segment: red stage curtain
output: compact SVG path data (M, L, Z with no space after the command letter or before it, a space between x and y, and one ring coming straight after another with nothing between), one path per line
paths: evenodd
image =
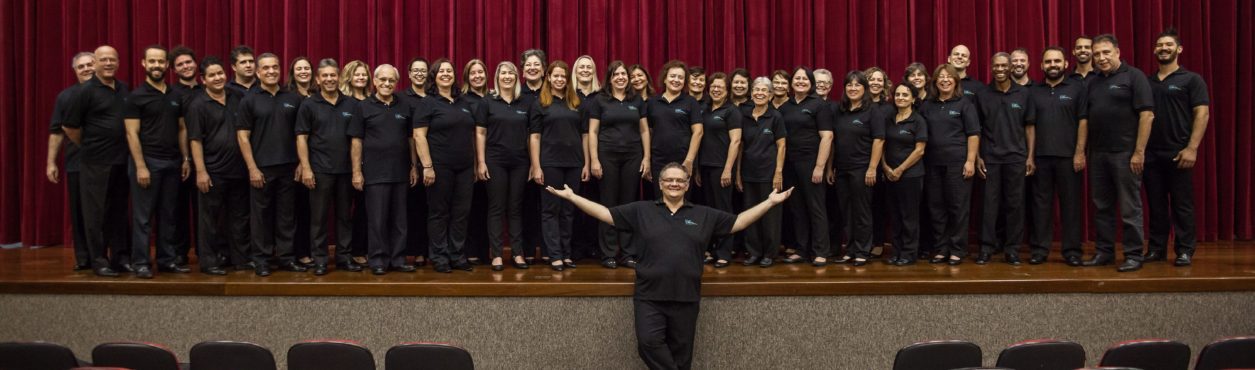
M141 77L138 53L146 44L187 44L201 55L225 55L232 45L245 43L259 52L275 52L286 60L301 55L313 58L361 59L369 63L403 64L413 56L450 57L458 64L479 56L491 66L502 60L516 60L524 48L543 48L555 59L571 61L582 53L592 55L601 67L614 58L655 68L672 58L720 72L743 65L756 75L797 65L829 68L839 74L850 69L882 66L896 82L907 64L918 60L931 67L942 61L952 44L966 43L973 52L975 76L988 78L988 55L1024 46L1035 56L1047 45L1070 45L1075 35L1111 32L1120 37L1124 59L1148 72L1156 68L1150 49L1154 36L1167 24L1180 28L1184 42L1183 66L1202 74L1211 85L1212 122L1202 148L1196 179L1196 209L1201 240L1251 239L1255 232L1252 112L1255 81L1251 68L1255 37L1251 24L1255 3L1236 0L735 0L449 0L427 1L371 0L228 0L28 0L0 2L0 165L0 242L46 245L67 241L64 186L51 184L44 177L47 125L55 94L73 81L67 62L73 54L108 42L122 53L122 79L133 82Z

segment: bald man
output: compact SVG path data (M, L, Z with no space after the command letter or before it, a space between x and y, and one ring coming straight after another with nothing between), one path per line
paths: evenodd
M972 79L966 72L971 65L971 52L967 46L962 44L959 44L953 47L947 59L948 63L955 67L959 74L960 82L964 96L971 99L975 102L979 94L984 92L987 88L985 84L978 80Z

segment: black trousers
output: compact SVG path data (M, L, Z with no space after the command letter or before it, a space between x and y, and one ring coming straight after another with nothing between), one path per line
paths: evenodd
M877 246L892 242L892 236L889 232L889 226L892 222L892 216L889 209L889 200L887 199L888 187L888 180L883 171L878 171L876 184L873 188L871 205L872 219L872 245Z
M1177 162L1172 160L1179 152L1153 152L1147 151L1144 177L1149 211L1149 251L1166 252L1170 231L1175 237L1175 254L1193 255L1197 243L1193 196L1193 169L1177 169Z
M781 224L783 212L780 207L772 207L759 221L751 224L744 231L744 239L745 247L751 257L774 258L778 255L782 231ZM743 196L745 208L752 207L766 200L773 191L772 182L743 182Z
M82 163L80 167L80 194L82 205L85 238L92 268L110 267L111 263L117 265L130 264L130 246L127 208L129 183L125 164L96 164Z
M1033 224L1030 229L1030 246L1032 255L1036 257L1048 257L1053 238L1054 202L1057 197L1060 216L1061 240L1061 252L1064 257L1078 257L1082 256L1081 243L1082 223L1083 219L1081 197L1081 175L1073 170L1072 157L1036 157L1035 162L1037 169L1030 179L1032 186L1032 215Z
M199 193L198 237L197 248L198 263L201 269L220 266L229 261L235 265L244 264L249 256L249 186L247 178L235 179L224 179L211 176L213 186L206 193Z
M351 187L351 176L350 178L350 190L352 194L353 203L352 220L352 241L350 245L351 255L355 257L363 257L367 256L368 248L370 244L368 227L369 217L367 211L364 206L366 202L364 191L359 191Z
M427 222L428 212L426 192L426 187L422 185L421 179L419 185L408 189L407 200L407 218L408 222L407 239L407 246L405 254L416 256L427 256L429 239Z
M146 188L140 187L136 180L136 168L133 160L128 160L128 179L130 183L132 218L132 237L131 262L134 267L152 265L149 253L150 239L155 220L157 230L156 253L156 261L160 267L176 263L176 252L175 245L178 241L176 233L177 225L182 219L175 212L182 165L181 159L166 160L145 158L150 174L150 185Z
M251 257L257 263L262 263L273 257L284 264L294 261L294 239L296 231L295 191L298 186L303 186L294 180L295 163L261 168L265 181L261 189L250 187L250 199Z
M952 165L931 165L926 168L925 183L929 213L932 224L934 254L966 257L967 249L972 180L963 178L963 163L957 163Z
M572 243L574 212L574 204L546 192L541 195L541 223L543 230L545 249L551 260L572 259ZM582 168L578 167L542 167L546 185L559 189L565 186L578 194L581 187L580 179Z
M1023 240L1024 220L1024 196L1026 164L1021 162L1000 164L986 163L986 176L982 201L981 248L982 253L991 253L1002 251L1009 255L1017 253ZM1003 227L999 229L999 222Z
M504 245L503 234L508 232L508 239L513 256L527 256L528 246L523 242L522 202L529 169L528 165L522 165L508 166L488 163L489 179L486 184L488 201L487 218L488 239L490 248L490 257L504 257Z
M468 216L470 212L473 182L475 182L473 166L462 168L453 168L437 165L434 169L436 173L436 182L427 188L429 249L429 258L434 265L445 265L464 262L464 251L467 241Z
M80 184L80 171L66 172L68 205L70 214L71 229L76 266L88 266L92 263L86 239L85 228L83 217Z
M897 259L916 260L919 251L920 217L920 206L923 188L924 176L900 178L897 182L886 181L884 184L890 217L893 223L893 243Z
M295 232L293 238L293 253L296 258L307 258L311 257L311 234L310 227L311 223L310 218L310 190L298 181L294 187Z
M542 213L541 196L543 188L533 182L524 181L521 213L525 216L521 218L522 224L522 243L518 245L511 244L511 254L525 256L536 253L536 248L539 247L540 251L537 256L546 257L550 255L546 246L541 217L536 217ZM578 183L578 170L575 178Z
M1123 247L1125 259L1141 260L1143 248L1143 224L1142 205L1140 195L1141 177L1132 172L1130 166L1131 152L1108 153L1095 151L1089 155L1089 168L1091 199L1096 209L1093 219L1096 235L1095 244L1098 255L1115 256L1114 248L1116 228L1116 208L1118 204L1123 228Z
M732 194L736 185L731 183L726 187L722 186L720 180L724 167L700 166L699 169L703 182L702 190L704 199L709 207L735 214L733 207ZM712 240L712 244L709 248L716 259L732 261L733 236L729 235L723 238Z
M587 258L597 258L601 255L600 240L600 221L582 212L574 212L571 241L571 258L575 260ZM590 181L582 183L577 193L588 199L601 200L600 181L594 177L590 177Z
M700 309L700 302L685 302L657 301L634 299L635 329L639 355L650 370L669 369L690 369L698 316Z
M186 259L197 236L198 214L197 194L199 193L195 180L194 169L192 174L186 179L180 180L175 208L177 224L175 234L176 242L174 246L176 256Z
M836 184L838 201L844 222L844 232L848 237L846 255L855 258L869 258L872 245L872 212L871 205L873 188L866 186L865 179L866 169L855 169L853 170L838 170Z
M818 184L811 183L811 175L816 162L805 160L795 160L785 165L784 182L784 189L795 188L794 193L786 202L785 206L792 215L793 232L797 253L805 257L831 257L831 250L828 219L826 203L826 186L822 181Z
M643 155L635 152L622 152L600 151L599 157L603 170L603 176L600 181L601 204L607 207L612 207L632 202L639 198L641 180L639 170ZM631 244L631 234L619 232L608 224L600 223L599 227L601 232L600 244L603 258L614 258L622 252L624 258L634 257L635 253Z
M345 264L351 262L351 253L353 242L353 202L354 194L351 185L351 174L331 174L315 173L315 188L310 190L310 208L311 212L310 223L311 254L315 264L324 265L328 263L328 236L327 223L328 215L334 207L335 213L336 250L336 264Z
M404 254L408 241L407 235L408 225L406 204L407 204L408 183L402 182L392 183L369 184L364 186L365 200L364 210L368 213L367 220L370 241L368 249L368 263L370 267L398 267L406 264Z
M473 258L479 260L483 260L488 258L490 249L489 244L487 214L488 199L487 192L487 185L485 182L475 181L472 185L472 189L468 223L468 232L467 239L462 251L468 258Z

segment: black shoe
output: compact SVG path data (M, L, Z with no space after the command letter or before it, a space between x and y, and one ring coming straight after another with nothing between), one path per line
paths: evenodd
M419 260L416 258L414 264L414 266L419 267L426 266L427 262L427 259Z
M387 272L387 268L380 266L376 266L378 267L372 267L371 269L371 273L375 275L385 275Z
M393 268L394 271L409 273L417 271L417 267L413 265L405 264L401 265Z
M256 276L265 277L271 276L271 272L269 268L266 264L263 264L256 267L255 272Z
M762 259L760 257L756 257L752 256L745 259L742 264L745 266L752 266L759 263Z
M279 265L280 269L292 272L306 272L307 268L295 262L289 262Z
M451 273L452 270L449 265L445 264L434 264L434 271L438 272L439 273Z
M492 264L491 266L491 270L494 271L503 271L504 269L504 265L502 264Z
M780 262L788 264L792 264L802 262L804 258L799 255L793 255L795 256L787 257L785 258L780 260Z
M90 264L77 264L73 267L73 271L82 271L91 270L91 268Z
M1112 264L1114 262L1114 258L1110 256L1106 256L1098 254L1096 254L1091 260L1083 262L1082 266L1090 267L1097 266L1103 266Z
M637 261L632 258L628 258L624 260L623 265L624 267L628 268L635 269L637 264Z
M714 264L715 269L716 268L725 268L729 266L730 264L727 260L719 261L717 260Z
M1143 257L1142 262L1147 262L1166 261L1166 253L1162 251L1149 251L1145 253Z
M1084 264L1083 263L1080 256L1068 256L1065 258L1065 262L1068 266L1077 267L1081 266Z
M564 267L569 268L575 268L577 267L575 263L573 261L569 260L564 260L563 263Z
M550 264L551 270L560 272L564 270L565 268L565 264L563 263L559 263L555 264Z
M118 272L108 267L95 268L94 271L95 275L102 277L117 277L121 275Z
M842 255L840 259L835 260L831 260L828 262L835 264L842 264L850 262L852 259L852 257L848 255Z
M322 276L327 274L328 272L328 267L324 264L317 264L312 267L312 273L316 276Z
M1035 256L1037 255L1030 257L1029 264L1034 265L1038 265L1042 264L1047 261L1047 257L1045 256Z
M813 267L823 267L828 265L830 262L826 259L822 261L820 261L817 259L813 259L811 263Z
M191 272L191 269L187 267L181 266L177 264L171 264L167 265L158 267L158 272L171 273L187 273Z
M771 258L762 258L759 262L759 267L764 268L771 267L774 263L773 259Z
M469 262L465 261L460 261L462 262L455 263L450 266L451 268L466 271L473 271L473 267L472 266Z
M851 263L853 266L858 267L864 266L868 263L868 259L854 259Z
M988 263L989 262L991 258L991 254L990 253L980 252L974 262L979 265L984 265Z
M146 279L153 279L153 273L148 266L141 266L135 269L135 274L137 278Z
M235 270L255 270L257 267L255 263L253 262L248 262L246 263L233 266Z
M188 265L188 257L183 255L181 255L175 257L175 264L180 266L184 266Z
M1017 266L1021 265L1021 261L1018 255L1014 254L1007 254L1004 259L1004 263L1015 266Z
M959 257L961 258L955 259L949 259L947 260L947 264L953 266L961 265L963 262L963 258Z
M946 256L942 255L937 255L930 259L929 262L931 264L938 264L947 262L948 258Z
M362 266L350 261L346 263L336 263L336 269L351 272L360 272L364 270Z
M912 259L902 258L900 258L895 260L892 264L895 266L905 266L912 265L916 264L916 260Z
M607 258L602 260L601 265L606 268L609 269L617 269L617 263L614 259L610 258Z
M125 263L124 264L120 264L116 270L120 272L130 273L134 273L135 271L133 264Z
M1130 272L1140 270L1142 266L1142 262L1134 259L1126 259L1124 263L1120 265L1117 269L1118 272Z
M211 275L223 276L227 274L226 270L220 267L214 267L202 268L200 273Z
M1192 265L1192 256L1189 254L1179 254L1174 261L1174 266L1181 267L1188 266Z
M516 260L518 259L514 259L512 263L513 263L513 267L517 269L528 269L529 267L528 263L525 261L521 263Z

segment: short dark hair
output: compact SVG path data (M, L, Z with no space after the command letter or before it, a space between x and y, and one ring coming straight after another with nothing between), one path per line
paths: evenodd
M319 62L316 69L320 69L326 67L332 67L338 70L339 66L337 62L334 58L322 58Z
M1045 48L1042 53L1042 57L1044 58L1045 54L1048 52L1053 51L1057 51L1064 55L1066 59L1067 54L1066 50L1059 46L1055 45L1052 45Z
M862 71L856 70L850 70L845 76L843 80L843 85L847 85L852 82L863 86L864 90L864 94L859 100L859 102L861 109L867 109L869 104L865 104L870 100L869 83L867 76ZM850 99L848 95L843 93L841 96L840 106L843 111L847 112L851 110L854 102Z
M146 56L147 51L155 49L164 52L168 53L167 49L164 47L158 44L151 44L143 49L140 56L141 60Z
M268 53L263 53L257 57L257 61L260 61L261 59L272 58L276 60L277 61L281 62L281 61L278 56L272 53L266 52Z
M254 55L254 52L252 48L246 45L238 45L232 49L229 54L229 59L232 65L238 62L240 56L245 54L250 55Z
M1086 34L1079 34L1073 41L1083 39L1092 41L1094 39Z
M991 64L995 58L996 59L1000 57L1006 58L1008 60L1008 64L1010 62L1011 56L1009 53L1005 52L997 52L990 58Z
M543 50L539 49L527 49L521 54L520 65L525 64L527 59L531 56L537 56L540 60L543 69L547 68L547 58L546 54Z
M1015 49L1010 53L1021 53L1027 55L1029 55L1028 51L1026 48L1020 47Z
M684 62L677 60L672 60L665 63L662 68L659 75L659 84L663 87L665 92L667 74L671 69L675 69L677 68L682 70L684 74L684 79L682 91L686 91L689 83L689 69Z
M1108 33L1106 34L1102 34L1097 36L1093 38L1093 43L1096 44L1103 42L1111 43L1113 47L1119 47L1118 39L1112 34Z
M678 162L669 162L662 167L659 172L659 176L658 181L661 182L661 177L664 172L670 169L680 169L684 174L685 172L686 177L690 177L691 175L685 166Z
M178 57L185 55L188 56L193 60L196 60L195 52L191 49L183 45L176 45L170 52L168 56L168 60L172 65Z
M694 76L705 75L706 73L705 69L703 67L697 66L692 66L688 68L687 74L690 76Z
M1179 35L1178 30L1174 27L1170 26L1156 36L1156 42L1161 38L1165 37L1169 37L1173 38L1175 43L1179 46L1183 45L1182 44Z
M199 67L200 67L202 74L205 74L208 68L215 65L222 67L223 66L222 61L219 57L210 55L205 57L200 63Z

